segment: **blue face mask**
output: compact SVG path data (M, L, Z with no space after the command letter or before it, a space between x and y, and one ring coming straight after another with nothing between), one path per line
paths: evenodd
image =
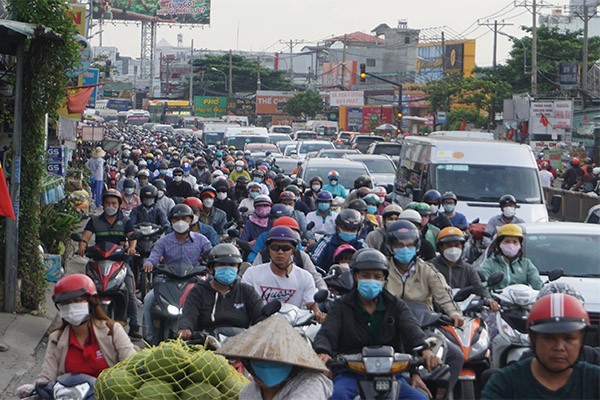
M237 274L238 270L236 267L230 266L222 266L218 267L215 267L215 273L214 277L220 284L228 286L235 282L237 278Z
M288 378L292 371L293 366L281 363L265 361L251 361L250 363L255 376L268 387L274 387L280 384Z
M444 203L443 208L446 213L452 213L454 211L455 207L455 205L453 204L445 204Z
M166 169L160 169L159 172L160 175L166 175L167 171Z
M382 292L383 288L383 282L376 280L368 280L362 279L364 280L358 280L357 288L360 295L366 300L372 300L378 296Z
M260 193L258 192L250 192L250 196L253 200L254 199L258 197Z
M415 257L416 253L416 248L414 247L402 247L404 248L399 248L395 249L394 258L399 262L403 264L407 264L408 263Z
M253 177L253 181L257 183L261 183L262 181L263 180L259 177L255 177L254 179Z
M355 240L357 236L357 232L352 232L340 231L338 234L341 240L345 242L350 242Z
M320 202L322 203L318 203L317 207L319 211L328 211L330 208L330 204L328 203Z
M373 214L373 215L377 213L377 207L375 206L370 205L368 206L367 207L367 213L369 214Z

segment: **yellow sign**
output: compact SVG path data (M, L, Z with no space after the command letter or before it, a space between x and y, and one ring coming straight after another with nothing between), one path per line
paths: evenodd
M77 32L82 36L86 37L86 8L85 4L70 4L67 13L72 19L77 28Z

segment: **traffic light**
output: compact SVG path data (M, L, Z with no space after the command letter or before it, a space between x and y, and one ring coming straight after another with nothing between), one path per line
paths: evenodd
M366 69L366 65L363 63L361 63L360 66L360 82L366 82L366 76L367 78Z
M403 118L402 111L399 110L397 113L397 119L398 121L402 121L402 116Z

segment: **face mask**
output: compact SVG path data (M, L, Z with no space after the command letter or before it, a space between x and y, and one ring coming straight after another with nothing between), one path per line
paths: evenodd
M197 224L199 220L199 217L196 215L193 216L192 225L193 225Z
M254 199L258 197L259 196L259 192L250 192L249 195L250 193L250 198Z
M263 180L259 177L255 177L254 179L253 177L253 181L257 183L261 183L262 181Z
M202 200L203 205L208 208L212 208L212 207L214 203L214 199L212 198L207 198Z
M123 158L123 162L126 163L128 163L129 159L127 158Z
M188 222L184 221L178 221L172 224L173 230L177 233L181 234L185 233L190 230L190 225Z
M145 186L148 182L148 180L146 179L141 179L140 178L139 183L141 187Z
M227 199L227 192L218 192L217 194L217 198L222 201Z
M182 176L174 176L173 179L176 182L181 182L183 178Z
M154 163L152 162L154 161L150 160L145 161L147 162L147 165L151 165Z
M251 361L250 363L255 376L268 387L274 387L278 385L288 378L292 371L293 367L292 365L284 364L275 362L261 361Z
M415 257L416 253L416 248L414 247L403 247L405 248L401 248L395 249L394 256L395 259L399 262L403 264L407 264Z
M160 175L166 175L167 171L166 169L160 169L159 172Z
M88 302L80 302L78 303L72 303L63 305L59 305L60 317L73 326L77 326L81 325L84 321L88 319L89 315L89 307Z
M269 213L270 213L271 207L258 207L260 208L256 208L255 211L256 215L261 218L265 218L268 217Z
M330 180L330 184L333 186L337 185L338 183L338 181L336 180Z
M125 188L124 191L124 193L130 195L134 193L134 188Z
M118 208L112 207L106 207L105 206L104 211L108 216L113 216L117 214L118 210Z
M436 214L437 213L439 209L439 205L430 205L430 211L432 214Z
M151 198L146 198L142 200L142 201L145 206L150 207L154 205L155 203L155 199Z
M236 169L235 167L236 171L240 172L244 169L241 167L236 167Z
M190 174L190 172L188 171L184 171L184 176L189 176Z
M499 247L503 254L510 259L516 257L521 249L521 247L519 244L515 244L501 243Z
M317 204L317 207L319 211L328 211L330 208L330 204L328 203L321 202Z
M383 289L383 282L376 280L370 280L364 279L358 281L357 287L358 291L362 297L366 300L372 300L376 298L380 294Z
M340 239L345 242L350 242L355 240L357 236L357 232L352 232L340 231L338 235L339 235Z
M443 251L443 254L445 258L451 262L455 262L459 260L462 254L462 249L460 248L455 247L451 247Z
M164 196L165 192L162 190L158 190L158 198L162 198Z
M502 209L502 211L503 215L507 218L511 218L515 215L516 211L515 207L506 207Z
M367 213L369 214L373 214L373 215L377 213L377 207L375 206L370 205L368 206L367 207Z
M311 187L314 192L319 192L321 190L321 186L319 185L312 185Z
M236 281L238 269L232 266L222 266L220 267L215 267L215 273L214 277L216 281L223 285L227 286L231 284Z
M443 207L445 212L448 213L452 213L454 211L455 207L455 205L453 204L444 204Z

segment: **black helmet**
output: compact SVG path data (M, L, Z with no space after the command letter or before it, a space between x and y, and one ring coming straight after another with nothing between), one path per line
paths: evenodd
M282 204L276 204L271 207L271 209L269 213L269 218L278 218L286 216L290 217L294 214L293 213L294 210L290 207L286 205Z
M514 196L510 194L504 194L499 200L499 204L500 208L502 208L507 205L511 203L517 205L517 202Z
M368 270L379 270L384 271L386 278L389 272L389 264L387 259L383 253L376 249L364 248L354 253L350 261L350 267L353 271Z
M409 240L413 242L417 250L419 249L421 240L419 231L414 224L406 220L399 220L394 222L387 226L385 236L387 245L389 245L392 240L404 241Z
M237 264L241 264L243 261L242 257L237 247L231 244L227 243L221 243L212 248L209 253L206 260L207 264L209 265L216 262L220 263Z
M247 177L245 175L241 175L236 178L236 183L241 183L245 185L248 181Z
M151 198L156 199L158 196L158 190L155 186L151 184L146 184L140 191L140 197L142 200L147 198Z
M156 179L151 183L159 190L167 191L166 190L166 183L164 180L160 179Z
M351 209L345 209L340 212L336 218L335 222L338 227L355 230L361 227L363 221L363 217L357 210Z
M125 168L124 172L126 176L137 176L138 171L138 167L134 165L129 165Z
M354 181L354 188L357 189L361 187L367 187L372 188L372 181L369 175L359 175Z
M350 201L348 205L348 209L351 209L359 211L367 211L367 205L365 201L361 199L355 199L351 201Z
M183 217L188 217L193 218L194 215L192 209L188 205L184 204L176 204L171 210L169 214L169 218L170 220L176 217L180 218Z
M285 176L280 179L280 185L283 185L281 186L286 187L292 184L292 179L289 177L288 177Z
M322 185L323 185L323 180L322 178L318 176L315 176L311 178L309 182L311 186L313 183L313 182L317 181L318 182Z
M439 191L438 191L434 189L429 189L431 190L426 191L423 197L422 201L429 204L430 203L441 203L442 201L442 196Z
M296 197L298 197L302 194L301 193L299 189L296 185L289 185L284 188L284 191L289 191L295 194Z
M133 179L129 178L126 178L123 182L123 187L126 188L134 188L136 187L136 183Z

